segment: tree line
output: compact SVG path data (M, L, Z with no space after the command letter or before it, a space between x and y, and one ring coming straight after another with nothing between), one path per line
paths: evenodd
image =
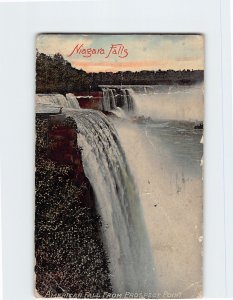
M64 59L62 55L58 53L52 56L37 52L36 57L36 93L58 93L65 94L70 92L74 93L86 91L84 92L99 91L99 85L144 85L167 84L191 84L203 81L204 77L204 70L181 70L177 71L171 70L164 71L160 70L152 71L134 71L136 72L128 71L119 71L115 73L109 72L87 73L86 71L72 67L71 63Z

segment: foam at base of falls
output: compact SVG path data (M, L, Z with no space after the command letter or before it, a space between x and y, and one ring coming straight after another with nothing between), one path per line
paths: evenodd
M191 130L192 126L181 126L182 122L160 122L155 123L139 124L115 119L114 123L128 162L135 177L145 215L145 220L156 263L156 291L160 298L170 298L166 292L171 291L170 295L178 295L174 298L196 298L201 291L202 265L202 260L201 256L202 246L198 239L202 234L202 190L201 169L199 165L203 150L199 143L201 133L197 134L194 130ZM178 132L182 127L184 135Z
M117 133L111 122L101 112L88 110L83 110L78 112L70 114L76 121L78 133L78 144L82 151L82 158L85 173L91 184L94 190L97 201L97 208L101 216L106 227L103 231L103 238L110 262L111 279L114 292L121 293L131 292L132 293L151 293L155 292L155 278L153 258L146 230L141 206L138 193L131 174L129 170L125 155L119 141Z
M203 121L204 109L204 101L203 88L202 84L198 84L200 85L184 86L161 85L155 86L139 87L135 87L128 89L131 96L134 100L135 106L136 106L137 114L145 117L149 117L154 120L173 120L196 121Z
M204 113L204 99L203 84L198 84L194 85L159 85L143 86L137 85L133 86L102 86L103 94L103 110L115 113L116 107L120 107L126 114L148 117L154 120L172 120L195 121L203 121Z
M127 118L126 114L123 109L119 108L121 107L116 107L115 109L110 111L111 112L118 117L123 119Z

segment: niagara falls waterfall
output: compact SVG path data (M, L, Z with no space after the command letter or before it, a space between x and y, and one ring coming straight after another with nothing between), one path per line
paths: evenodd
M101 112L87 110L71 115L77 123L78 137L78 144L82 149L82 157L85 173L94 189L98 210L106 227L103 231L103 236L104 242L110 261L110 267L111 279L114 291L119 293L132 292L155 292L155 278L153 257L145 226L143 214L137 190L126 160L124 152L120 144L117 132L110 121Z
M102 218L104 227L102 231L103 240L109 259L109 264L111 280L114 292L121 293L150 293L155 292L155 277L154 260L146 228L142 209L137 189L116 131L113 124L102 112L84 109L80 109L77 99L72 93L65 96L57 94L45 95L38 94L36 99L38 104L42 105L46 109L53 107L64 107L65 114L72 117L76 121L78 145L82 151L82 161L85 174L92 186L95 194L97 210ZM117 114L123 115L133 110L133 101L128 91L123 90L120 95L113 89L105 89L103 92L103 107L105 111L113 111Z
M166 85L140 86L126 86L102 87L103 95L102 105L103 107L103 111L111 112L117 116L123 118L127 116L140 116L149 117L153 120L169 120L192 121L203 121L203 108L204 104L203 95L203 87L201 83L196 85L188 86L170 86Z
M47 106L56 107L61 107L75 109L79 109L80 107L77 99L74 94L70 93L69 93L64 96L60 94L37 94L36 97L36 104Z
M107 87L102 87L103 96L102 103L103 111L111 112L117 116L118 117L125 118L127 113L127 115L133 115L135 112L135 108L134 101L129 89L116 87L117 88Z
M39 107L43 107L43 112L50 112L51 108L63 107L63 114L72 117L77 125L77 137L78 145L81 150L84 171L94 191L96 207L103 223L102 233L103 241L109 261L110 277L114 293L158 293L172 288L173 291L180 291L186 288L188 282L197 282L198 274L193 271L200 260L198 256L200 245L198 241L201 229L195 227L201 215L201 173L200 162L202 154L202 146L199 142L203 132L194 130L194 122L203 120L203 85L183 86L153 85L155 86L101 86L102 92L100 99L100 106L102 111L80 108L77 98L72 94L61 95L57 94L38 94L36 100ZM184 258L190 264L182 264ZM181 245L180 239L187 241ZM187 215L187 211L196 213ZM189 256L191 251L197 254Z

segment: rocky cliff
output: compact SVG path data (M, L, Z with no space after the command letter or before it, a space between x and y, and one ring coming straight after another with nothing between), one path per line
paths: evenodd
M101 298L105 292L111 292L111 285L109 277L108 260L102 241L101 231L102 221L96 210L94 194L91 186L83 171L81 153L77 143L77 137L76 124L73 119L61 114L54 115L46 114L37 114L36 119L36 198L35 231L35 253L36 263L35 267L36 279L36 294L45 297L83 298L96 296Z

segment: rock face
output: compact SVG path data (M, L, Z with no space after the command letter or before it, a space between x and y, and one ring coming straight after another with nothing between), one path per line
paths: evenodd
M61 164L66 164L73 167L75 176L77 183L82 183L83 180L86 180L82 164L81 153L77 145L77 135L76 124L72 118L67 118L63 115L55 115L49 117L48 136L48 155L52 160L57 162Z
M87 109L91 109L102 110L102 93L101 91L98 91L94 92L85 92L75 93L75 96L78 97L78 101L81 108Z
M82 298L97 295L102 298L105 293L111 293L112 289L109 277L108 259L103 246L101 231L102 221L96 211L93 190L83 171L80 149L77 144L76 124L72 118L67 118L63 115L41 115L36 116L36 174L35 179L36 185L35 238L35 252L36 294L45 297Z

